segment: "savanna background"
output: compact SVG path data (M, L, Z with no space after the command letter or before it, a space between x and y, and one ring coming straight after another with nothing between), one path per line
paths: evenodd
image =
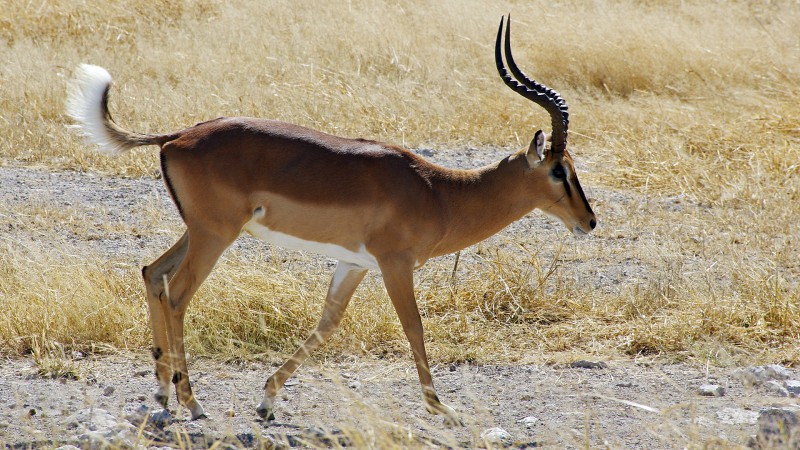
M67 171L101 176L112 190L116 179L158 179L158 159L150 147L112 159L89 151L64 114L65 89L75 66L83 62L105 66L113 76L111 112L124 127L143 132L166 132L219 116L247 115L285 120L343 136L371 138L401 144L446 164L497 160L527 144L537 128L550 129L546 113L504 87L494 68L493 45L501 14L512 13L514 57L526 73L560 92L570 105L570 149L600 225L592 236L577 240L554 221L536 212L491 240L464 251L459 258L436 259L417 272L417 292L432 363L551 364L582 358L625 361L646 358L725 367L770 363L800 363L800 37L800 4L796 1L409 1L310 2L219 0L94 2L66 0L0 2L0 167L52 173ZM58 202L48 193L16 193L0 178L0 309L0 354L8 358L32 358L46 376L70 373L74 353L97 355L147 351L150 341L140 268L154 259L183 232L176 210L156 195L120 200L119 207L133 218L104 221L95 204ZM194 300L187 321L187 343L190 354L222 361L281 361L316 324L332 265L319 257L269 248L246 237L223 258ZM408 345L377 275L360 286L342 327L314 359L379 358L411 362ZM106 244L134 239L141 245Z

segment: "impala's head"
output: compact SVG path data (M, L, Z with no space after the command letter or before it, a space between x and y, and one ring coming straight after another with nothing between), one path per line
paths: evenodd
M537 131L525 155L531 176L537 180L546 177L547 181L543 190L542 183L536 183L541 191L536 193L545 199L540 208L546 213L557 217L574 234L588 234L597 224L596 218L580 185L571 157L567 151L568 107L566 103L557 92L528 78L517 66L512 57L510 41L510 16L506 27L504 51L508 69L504 64L501 49L503 34L504 16L501 21L497 37L495 55L498 70L505 83L517 93L543 107L551 115L552 135L549 149L544 134L541 130Z

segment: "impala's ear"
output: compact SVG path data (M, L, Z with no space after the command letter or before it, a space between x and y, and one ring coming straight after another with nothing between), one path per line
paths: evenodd
M545 143L545 134L542 130L538 130L535 135L531 142L528 150L526 154L527 159L530 166L531 166L536 162L540 161L544 159Z

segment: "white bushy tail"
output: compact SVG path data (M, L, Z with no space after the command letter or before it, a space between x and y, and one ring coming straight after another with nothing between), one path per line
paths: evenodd
M82 64L75 70L75 76L69 85L66 106L66 113L78 123L75 125L90 142L99 146L98 151L116 155L122 153L138 146L164 143L160 136L152 135L146 135L125 130L115 124L108 110L108 96L112 78L108 71L96 65Z

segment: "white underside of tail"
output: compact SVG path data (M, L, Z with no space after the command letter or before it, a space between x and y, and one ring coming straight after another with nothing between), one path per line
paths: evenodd
M105 118L103 112L103 97L112 80L111 76L108 71L101 67L82 63L75 71L75 76L69 86L66 107L67 114L78 123L73 126L80 129L81 133L92 143L99 146L98 151L114 154L120 153L128 148L116 141L108 131L105 124Z

